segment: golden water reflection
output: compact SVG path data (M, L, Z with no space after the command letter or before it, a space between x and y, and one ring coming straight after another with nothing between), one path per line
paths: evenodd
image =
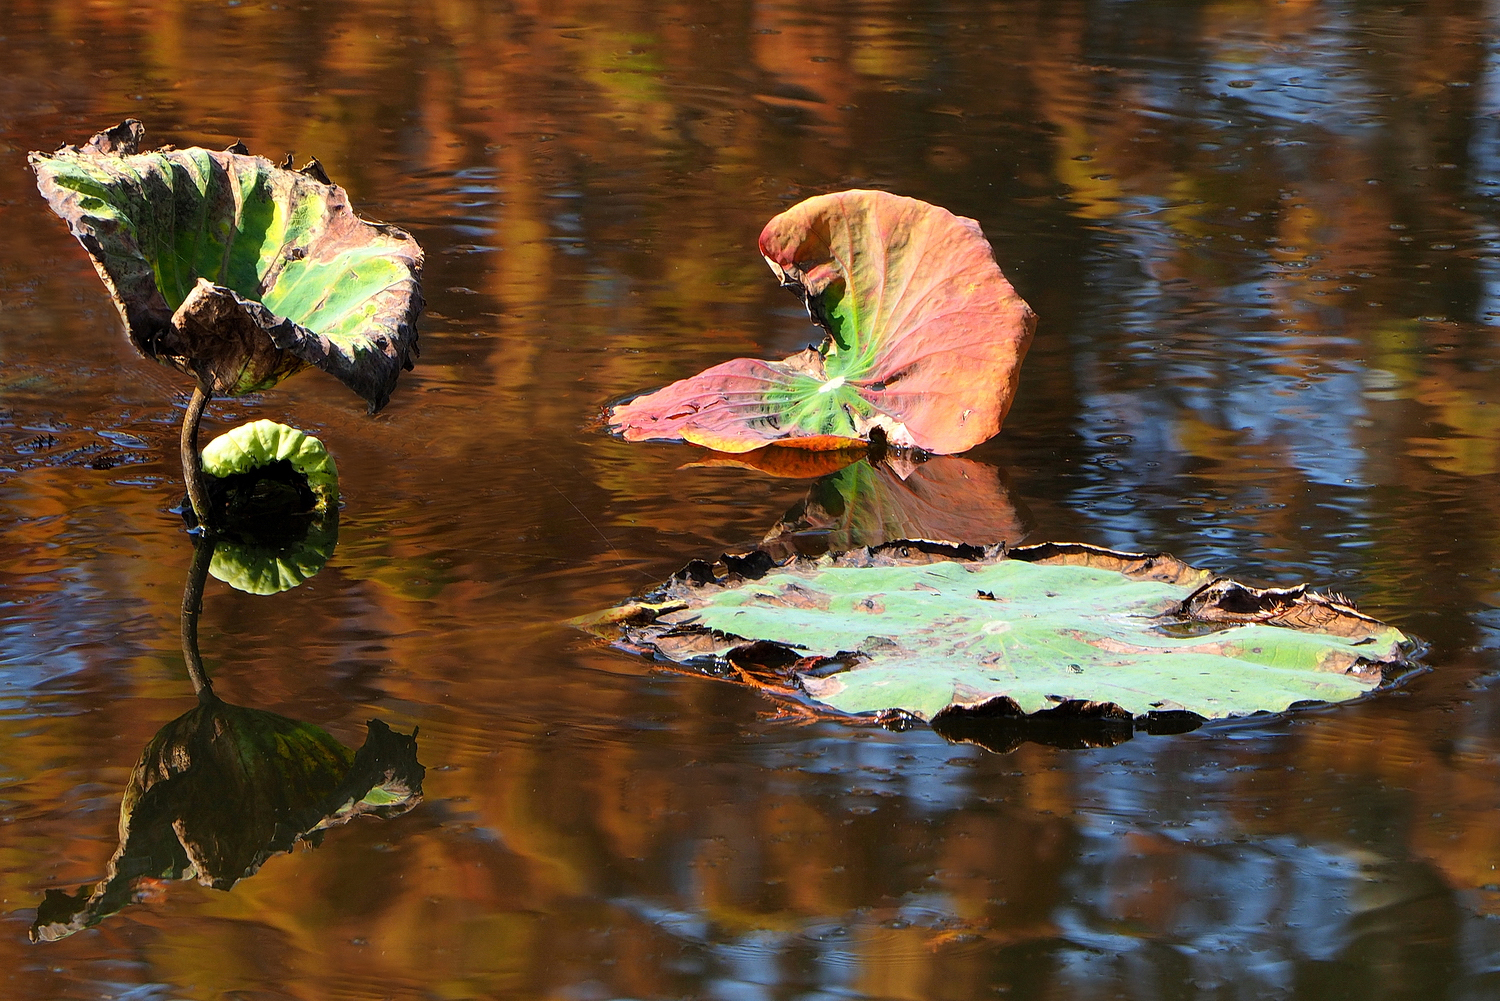
M858 2L817 9L781 2L243 3L16 0L0 39L0 570L0 957L19 991L42 997L145 996L568 997L1165 997L1483 996L1494 989L1499 731L1491 688L1500 597L1495 405L1500 84L1492 6L1471 0L1388 6L1357 3ZM815 485L698 463L688 448L625 445L582 430L607 402L736 356L779 357L817 337L753 249L763 222L801 195L853 185L886 186L978 219L1041 323L1004 436L959 460L996 467L1030 537L1159 550L1242 577L1332 585L1434 645L1433 672L1400 691L1349 708L1074 751L1027 744L1000 756L920 730L897 734L783 720L755 693L678 676L588 645L563 623L661 580L684 563L759 542ZM23 156L133 115L155 141L315 154L366 214L409 226L428 251L422 359L377 421L303 375L267 397L215 404L209 423L293 414L336 452L346 497L338 551L314 580L264 600L210 584L201 624L224 693L355 743L365 718L422 730L426 802L389 824L350 825L321 849L277 857L227 894L178 883L159 901L42 948L24 942L39 890L99 880L114 846L119 791L159 723L181 713L176 599L190 544L165 510L180 488L172 439L185 386L129 353L92 269L32 191Z

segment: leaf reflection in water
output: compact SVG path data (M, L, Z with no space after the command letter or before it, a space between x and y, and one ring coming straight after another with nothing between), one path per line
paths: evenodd
M804 499L792 507L765 535L759 548L778 556L811 555L880 546L899 539L979 546L1020 544L1032 530L1034 520L1030 511L1012 495L1003 470L987 463L949 456L925 456L911 452L862 455L852 451L808 451L772 446L742 454L708 452L687 466L737 466L784 478L818 478Z
M316 844L325 830L365 814L388 819L409 811L421 801L424 768L417 759L416 734L400 735L378 720L369 720L366 741L356 753L321 728L266 711L233 705L217 697L203 668L197 641L197 622L203 589L216 548L212 541L198 538L183 601L183 649L199 705L163 726L144 749L133 770L121 804L118 847L102 880L70 892L47 889L29 933L33 942L52 942L94 925L133 902L145 880L196 879L200 884L226 890L256 872L271 855L290 851L299 840Z
M763 544L805 555L878 546L900 539L970 545L1019 544L1031 530L1031 513L1010 494L999 467L967 459L939 455L922 461L893 456L874 464L862 460L816 482L803 501L791 509L766 535Z

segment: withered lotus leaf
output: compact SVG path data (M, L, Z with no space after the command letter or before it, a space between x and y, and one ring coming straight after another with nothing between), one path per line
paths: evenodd
M423 304L419 284L423 253L412 236L395 227L365 221L354 213L345 190L330 182L315 160L299 172L247 153L240 143L223 152L194 147L138 152L145 130L138 121L129 120L81 145L29 156L40 191L88 252L124 320L129 340L141 353L194 376L208 393L233 396L266 389L302 368L313 365L337 377L377 411L387 403L399 375L417 354L416 322Z
M1016 390L1020 367L1034 330L1036 316L1004 277L977 223L916 199L870 190L853 190L812 197L770 220L759 238L760 251L782 284L797 293L826 335L821 344L779 361L735 359L611 409L609 422L626 440L677 439L725 452L745 452L771 444L827 449L849 447L883 434L888 444L939 453L962 452L998 433Z

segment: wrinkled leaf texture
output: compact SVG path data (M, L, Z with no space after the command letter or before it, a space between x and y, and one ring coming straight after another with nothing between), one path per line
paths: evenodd
M274 421L262 419L243 424L215 438L202 452L203 469L208 475L221 478L243 473L284 460L305 477L319 512L334 510L338 503L338 474L335 461L320 439L295 428Z
M885 548L790 562L754 580L730 576L706 583L680 576L645 602L628 604L598 621L617 626L619 642L628 648L689 665L761 663L768 645L780 651L785 670L773 685L760 672L754 682L847 714L904 714L925 720L956 712L1015 718L1064 711L1079 717L1142 719L1154 713L1190 713L1208 720L1282 710L1304 702L1341 703L1381 686L1388 670L1401 670L1412 644L1400 631L1335 600L1299 588L1259 590L1191 568L1168 556L1120 553L1076 544L1041 544L969 558L936 558L924 547L899 543Z
M1020 367L1035 328L1035 315L1005 279L977 223L916 199L870 190L851 190L813 197L770 220L759 238L760 251L781 283L801 296L812 319L827 331L823 343L776 362L737 358L611 409L609 423L627 440L680 439L732 454L777 444L817 449L850 448L879 430L890 444L938 453L962 452L998 433L1016 390Z
M208 571L211 576L242 592L255 595L272 595L299 586L322 570L334 553L338 540L338 511L304 519L299 531L288 537L263 538L227 535L217 540Z
M346 191L328 181L315 160L300 171L279 167L236 146L225 152L194 148L137 152L145 127L129 120L81 145L29 156L40 191L88 252L124 320L131 344L143 354L194 376L215 394L233 396L263 390L311 364L337 377L377 411L387 403L399 375L416 357L422 251L412 236L395 227L367 222L353 213Z
M320 571L331 557L338 540L338 472L333 457L319 439L293 427L269 420L257 420L239 426L215 438L202 452L202 467L208 478L210 504L226 527L217 538L208 573L242 592L261 595L274 594L298 586Z

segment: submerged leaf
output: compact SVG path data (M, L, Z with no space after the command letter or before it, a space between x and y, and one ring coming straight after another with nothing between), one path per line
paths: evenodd
M131 343L145 355L195 376L212 393L234 396L265 389L309 364L335 375L368 402L372 413L386 404L402 369L410 369L417 350L416 321L423 305L418 285L423 255L415 240L399 228L366 222L354 214L345 191L329 182L316 162L297 172L243 152L193 148L137 153L145 128L130 120L80 146L29 155L41 192L89 253L126 324Z
M120 809L120 844L109 864L106 879L71 894L48 889L30 932L33 941L54 941L95 924L132 902L134 885L142 879L192 879L221 890L256 872L271 855L291 850L298 840L366 813L389 818L413 808L421 799L424 768L416 759L415 735L396 734L378 720L369 721L366 744L355 754L320 728L263 711L233 706L210 696L203 704L164 726L146 747L132 772Z
M613 617L624 646L723 675L725 666L786 695L801 694L828 708L851 714L901 714L924 720L960 713L999 716L1070 716L1127 719L1186 712L1207 719L1280 711L1304 702L1341 702L1366 694L1381 684L1386 672L1403 669L1411 643L1399 630L1362 615L1344 603L1300 589L1260 590L1220 579L1167 557L1120 553L1076 544L1045 544L968 559L945 558L935 547L911 544L788 563L754 580L734 576L704 584L679 577L651 599Z
M736 359L611 409L610 425L628 440L681 439L726 452L746 452L772 443L822 449L851 447L876 435L893 445L940 453L963 452L997 433L1012 401L1036 317L1003 276L977 223L921 201L877 191L855 190L813 197L770 220L760 236L760 251L779 279L802 298L812 319L827 331L823 343L780 361Z

